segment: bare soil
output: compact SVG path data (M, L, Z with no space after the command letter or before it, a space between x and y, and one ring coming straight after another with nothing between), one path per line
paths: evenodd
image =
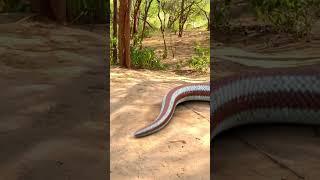
M1 179L19 180L68 179L107 179L106 170L108 160L106 154L106 144L108 140L106 136L105 123L106 96L105 87L105 64L104 60L105 40L105 35L78 29L65 27L49 23L26 22L12 23L17 20L13 17L14 21L0 24L0 86L2 87L0 99L0 144L1 148L0 159L0 169Z
M179 105L170 124L158 133L142 138L137 139L133 137L133 133L137 130L152 122L159 113L162 99L169 89L188 82L202 82L210 80L208 75L198 76L184 76L178 75L172 72L164 71L132 70L127 70L114 67L111 70L110 111L111 123L110 133L111 145L111 179L127 180L138 179L209 179L210 175L210 128L209 103L205 102L200 102L186 103Z

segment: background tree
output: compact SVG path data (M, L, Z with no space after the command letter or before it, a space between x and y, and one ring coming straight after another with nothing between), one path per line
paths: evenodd
M151 5L153 1L154 0L146 0L145 2L145 6L143 20L143 24L140 40L140 49L142 49L142 42L143 40L146 27L148 15Z
M179 23L179 30L178 37L182 37L183 32L185 23L186 23L189 17L193 7L195 4L200 2L202 1L197 2L194 0L191 1L187 0L181 0L180 12Z
M208 32L210 29L210 6L206 6L209 4L210 4L210 0L205 0L201 1L202 2L196 4L196 7L199 11L200 12L196 14L202 13L207 20L208 24L207 28Z
M180 11L179 9L180 7L176 0L167 0L165 4L164 4L162 8L163 8L163 12L164 10L169 17L168 18L167 25L167 29L171 29L171 30L175 27L173 27L175 22L179 19L180 15Z
M136 36L135 35L136 33L137 35L139 22L140 12L140 8L142 0L136 0L135 2L134 9L133 20L133 24L132 37Z
M118 23L119 27L118 32L118 45L119 51L118 56L119 54L119 60L120 64L122 67L131 68L130 46L130 12L131 0L122 0L120 1L119 12L119 18Z
M160 0L157 0L158 4L158 18L160 22L160 28L162 35L164 45L164 49L163 58L166 58L167 56L167 47L165 37L165 23L162 19L160 13L161 13L162 5Z

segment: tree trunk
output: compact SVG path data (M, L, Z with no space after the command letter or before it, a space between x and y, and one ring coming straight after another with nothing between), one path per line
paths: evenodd
M185 7L185 0L182 0L181 6L181 10L179 22L179 32L178 37L182 37L183 32L184 28L184 26L189 16L192 9L192 7L196 2L197 1L192 1L190 4Z
M161 4L160 0L156 0L158 1L158 18L160 22L160 26L161 24L160 28L162 35L164 45L164 49L163 58L164 60L167 56L167 47L165 37L165 33L164 35L165 30L162 19L161 18L160 14L161 8Z
M134 11L133 20L134 20L133 25L132 37L134 37L134 35L138 32L139 18L140 12L140 8L142 0L137 0L134 7Z
M207 25L207 29L209 32L210 28L210 16L211 16L210 12L208 13L198 5L196 6L202 11L206 18L208 23Z
M172 29L174 24L177 19L177 18L171 15L170 15L168 19L167 27L168 29Z
M119 22L118 37L119 59L120 65L123 67L127 68L131 68L130 48L130 8L131 0L122 0L120 1L119 14L119 19L118 24Z
M179 30L178 37L182 37L184 22L183 24L184 18L184 8L185 0L182 0L181 3L180 11L181 9L180 13L179 24Z
M117 24L118 18L118 12L116 11L118 11L117 7L118 9L117 1L119 0L113 0L113 10L114 8L113 15L113 36L114 38L117 37L117 32L118 34L117 30L118 22ZM117 61L117 55L118 57L117 48L117 43L113 43L113 63L115 63L116 65Z
M143 26L141 34L140 43L140 49L142 49L142 42L144 38L144 36L147 20L148 14L151 4L153 0L148 1L148 0L146 2L144 15L143 20Z

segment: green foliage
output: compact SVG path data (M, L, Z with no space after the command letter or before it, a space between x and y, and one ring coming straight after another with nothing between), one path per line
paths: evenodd
M113 61L113 47L117 47L117 42L118 42L117 37L113 37L111 34L110 39L110 64L112 65L116 65L116 62ZM114 46L115 44L116 46Z
M251 0L250 2L256 13L259 18L272 25L280 32L295 33L299 37L309 35L312 27L315 22L320 11L320 0Z
M195 53L192 57L188 62L189 66L199 71L205 71L209 69L210 65L210 48L205 48L201 47L198 45L196 45L194 49Z
M203 13L199 14L194 14L191 16L190 17L187 21L185 27L186 25L185 29L189 29L190 30L197 28L202 28L202 27L206 28L208 26L208 22L204 15L203 14Z
M131 47L131 60L132 64L135 68L152 69L164 69L165 67L165 65L161 63L160 58L157 57L155 53L154 49L147 47L141 49L137 47Z
M198 28L207 28L208 26L208 19L210 15L210 0L202 0L200 1L196 1L196 3L193 7L189 18L188 19L186 23L186 25L191 25L191 28L189 29Z

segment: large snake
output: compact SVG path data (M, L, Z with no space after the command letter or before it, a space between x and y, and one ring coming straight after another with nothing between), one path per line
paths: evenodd
M165 127L171 119L175 109L178 104L185 101L197 100L204 101L211 101L211 131L211 139L223 131L241 125L256 123L287 123L315 125L320 125L320 70L318 65L313 67L307 67L285 68L271 69L235 75L210 82L212 83L194 84L188 84L177 87L169 91L163 99L159 116L149 125L133 133L135 137L143 137L154 133Z

